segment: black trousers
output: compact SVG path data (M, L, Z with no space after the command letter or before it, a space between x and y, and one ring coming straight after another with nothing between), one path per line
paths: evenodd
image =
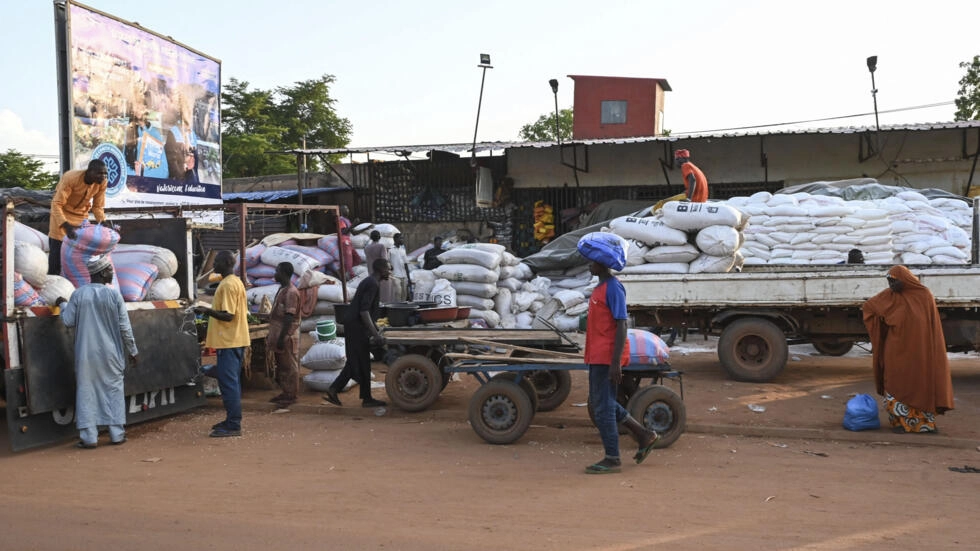
M49 236L48 273L50 275L61 275L61 254L62 242L61 240L57 240Z
M352 378L359 384L359 394L362 401L372 399L371 390L371 376L370 339L362 336L367 330L357 329L349 332L345 326L345 350L347 359L344 367L330 387L336 392L340 392ZM355 327L350 324L351 329Z

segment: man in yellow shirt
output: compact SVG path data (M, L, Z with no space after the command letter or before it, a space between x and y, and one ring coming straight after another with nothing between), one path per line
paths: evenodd
M218 253L214 262L214 271L223 277L217 288L210 308L202 306L195 307L195 312L204 314L210 317L205 346L216 349L216 364L212 371L217 379L227 419L213 426L209 436L214 437L229 437L241 435L241 423L242 417L240 377L245 349L250 343L247 317L248 313L246 292L241 279L233 273L235 259L230 251L225 250Z
M75 231L88 217L90 209L99 223L105 222L104 206L108 172L105 163L98 159L92 159L85 170L70 170L64 173L57 186L51 202L49 229L49 263L48 274L61 275L61 246L64 238L75 239Z

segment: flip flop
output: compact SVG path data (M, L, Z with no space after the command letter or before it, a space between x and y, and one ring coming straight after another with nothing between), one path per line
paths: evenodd
M598 463L587 466L585 469L586 474L606 474L617 473L621 472L621 466L608 466Z
M636 464L641 464L652 451L657 443L661 437L659 433L655 433L655 436L651 443L644 447L641 447L634 456L634 460Z

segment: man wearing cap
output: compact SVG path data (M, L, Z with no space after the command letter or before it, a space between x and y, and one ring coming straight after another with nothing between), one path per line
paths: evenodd
M685 149L680 149L675 151L674 155L675 165L680 165L684 184L686 198L692 202L706 202L708 198L708 182L702 171L690 161L690 152Z
M61 246L64 238L75 239L75 231L88 217L90 209L98 223L105 222L104 206L108 172L105 163L98 159L92 159L85 170L69 170L61 177L51 201L49 228L49 260L48 275L61 275Z
M79 448L90 449L97 447L98 426L108 426L111 444L121 444L126 441L124 426L126 419L124 385L124 371L126 367L125 349L133 366L137 363L138 352L125 304L120 292L109 285L113 278L113 268L108 255L92 256L87 265L92 282L75 290L69 300L59 297L55 305L63 306L60 317L66 327L75 328L74 350L76 383L75 417L80 436Z

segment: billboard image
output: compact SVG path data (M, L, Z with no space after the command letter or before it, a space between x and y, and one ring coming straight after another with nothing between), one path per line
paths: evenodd
M68 59L65 83L68 87L70 168L84 168L90 159L101 158L110 169L106 201L106 207L211 204L221 202L220 107L220 62L157 34L84 6L68 2L65 52Z

